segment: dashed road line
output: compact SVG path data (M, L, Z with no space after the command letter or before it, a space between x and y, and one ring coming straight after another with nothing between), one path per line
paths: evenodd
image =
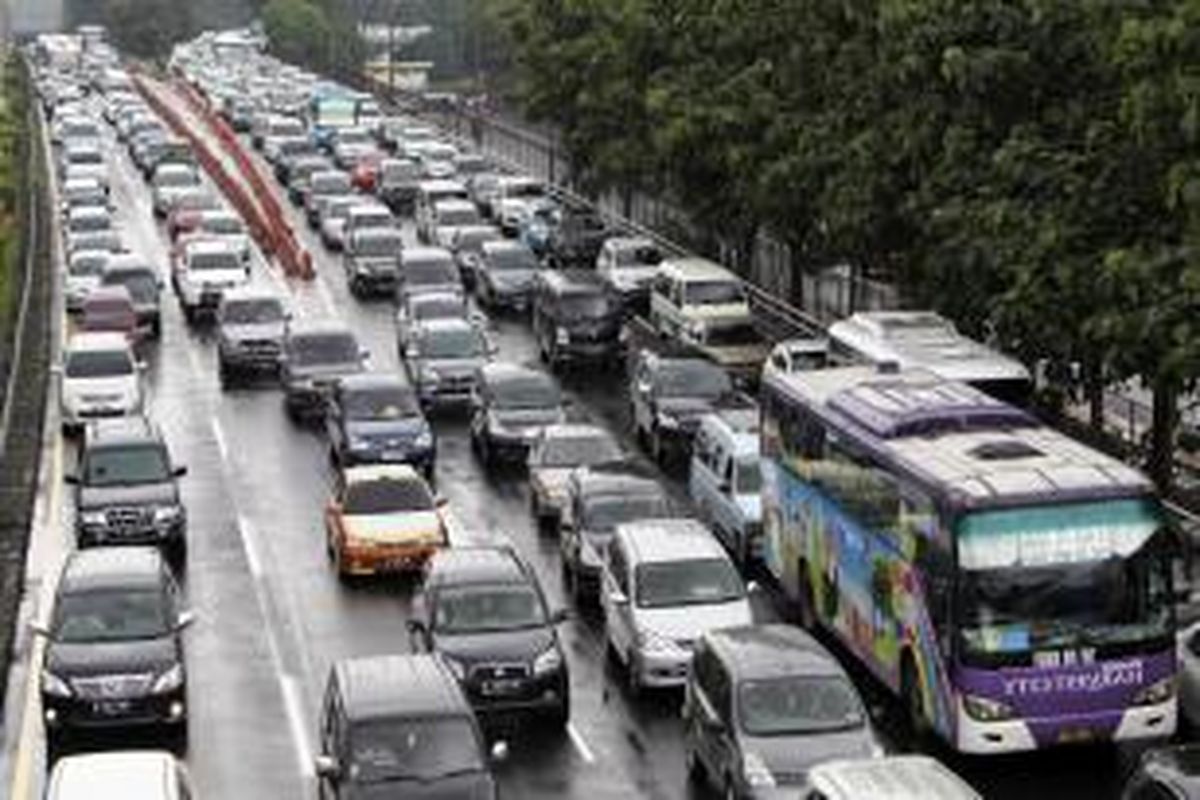
M595 764L597 759L580 732L572 722L569 722L566 728L569 737L576 750L585 762L589 764Z

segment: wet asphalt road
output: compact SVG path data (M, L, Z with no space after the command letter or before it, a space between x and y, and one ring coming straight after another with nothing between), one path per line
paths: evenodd
M345 587L334 576L325 552L322 513L332 479L324 437L287 421L280 393L270 386L221 392L210 332L188 328L168 287L163 293L164 339L147 347L152 414L164 429L176 460L190 467L183 489L190 516L190 553L184 589L200 621L187 635L192 742L188 757L200 796L219 798L314 798L311 764L323 681L331 664L340 658L409 651L405 624L414 587L392 580ZM616 668L605 662L602 627L594 614L583 613L562 628L571 668L573 709L569 737L526 729L506 732L512 755L498 770L503 795L508 798L673 799L703 796L686 784L676 693L631 702ZM556 542L538 534L529 514L527 488L519 474L489 478L471 452L464 418L438 417L438 489L450 499L454 541L510 541L534 565L552 603L564 603ZM1117 796L1119 760L1112 749L1090 748L983 761L950 758L950 763L990 798L1101 798ZM309 284L284 280L276 268L255 260L256 279L285 293L298 317L337 316L349 322L370 354L373 369L399 370L389 302L358 302L347 291L339 258L326 252L289 204L293 224L313 254L318 279ZM166 233L152 218L148 190L120 144L108 142L119 223L132 246L168 269ZM627 425L623 374L573 375L563 378L575 417L605 423L636 453ZM538 362L528 328L520 319L500 319L492 331L503 361ZM779 617L768 594L761 597L756 610L763 621ZM880 702L883 729L893 731L891 706ZM663 477L682 500L681 477ZM904 742L905 734L892 732L893 742Z

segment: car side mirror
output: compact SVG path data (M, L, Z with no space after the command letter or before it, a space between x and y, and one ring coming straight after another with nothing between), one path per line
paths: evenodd
M508 759L509 753L509 748L507 742L502 740L498 740L492 744L490 751L490 756L493 763L503 763Z
M435 498L435 505L439 508L446 508L449 504L449 499L443 495L438 494Z
M74 486L79 484L80 480L78 475L74 474L64 474L63 479L65 484Z
M332 779L340 776L340 767L336 758L326 754L319 754L314 759L314 767L316 775L320 778L327 779Z
M178 613L175 625L175 631L181 631L189 627L195 623L196 619L195 613L189 610L184 610Z
M761 584L757 581L752 580L747 583L746 588L747 592L753 594L757 593L761 591Z
M174 477L185 477L188 473L188 467L185 465L179 465L174 468L172 473Z
M427 627L423 621L416 619L409 619L406 623L406 627L410 635L423 637L428 631Z
M730 480L722 480L718 487L719 492L723 494L729 494L731 490L732 486Z
M569 610L565 608L559 608L552 613L550 618L551 624L558 625L566 622L572 618Z
M616 606L622 606L628 604L629 600L627 595L619 591L614 591L609 593L609 599L612 604Z

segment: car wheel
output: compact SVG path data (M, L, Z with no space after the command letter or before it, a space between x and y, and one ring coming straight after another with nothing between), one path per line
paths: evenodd
M665 458L666 454L664 448L664 444L659 430L655 428L649 433L650 453L653 461L661 467L666 467Z
M704 766L699 757L694 747L689 744L685 743L685 762L687 778L692 785L696 787L701 787L705 785L707 781Z
M186 564L187 558L187 540L184 535L180 535L168 542L167 549L167 558L177 571L181 571Z
M564 696L559 706L549 713L547 721L552 729L557 730L562 730L566 728L570 720L570 705L569 694Z
M738 794L731 776L726 776L724 783L724 790L722 794L723 800L738 800Z
M797 583L796 616L798 625L808 631L813 631L817 626L817 618L814 592L809 577L808 561L802 560L797 564Z
M630 698L636 700L641 696L643 689L640 676L640 670L634 653L631 651L627 653L625 665L627 687Z
M901 670L901 699L905 713L906 720L912 732L914 750L919 750L921 744L927 737L929 730L929 726L925 712L922 693L916 666L911 653L906 652L902 657Z
M172 733L170 739L170 748L178 758L185 758L188 752L190 740L188 723L186 717Z
M234 383L232 372L225 362L221 361L219 364L219 384L222 389L228 389L232 387Z

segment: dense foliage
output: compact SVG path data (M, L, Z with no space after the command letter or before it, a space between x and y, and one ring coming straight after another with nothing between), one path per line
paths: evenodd
M597 189L646 188L682 203L701 226L720 230L734 243L766 228L800 254L796 268L844 260L896 281L912 304L936 306L974 334L991 332L1030 363L1049 361L1049 375L1070 375L1075 363L1099 424L1101 387L1126 378L1140 377L1156 393L1152 472L1167 483L1177 395L1194 387L1200 356L1200 264L1194 246L1200 231L1200 163L1196 158L1200 108L1200 0L690 0L490 0L514 63L521 98L530 114L558 126L576 173Z
M365 56L365 47L357 29L357 19L350 7L339 0L270 0L263 8L262 19L272 52L285 61L301 65L323 74L336 76L346 79L357 79L360 75Z

